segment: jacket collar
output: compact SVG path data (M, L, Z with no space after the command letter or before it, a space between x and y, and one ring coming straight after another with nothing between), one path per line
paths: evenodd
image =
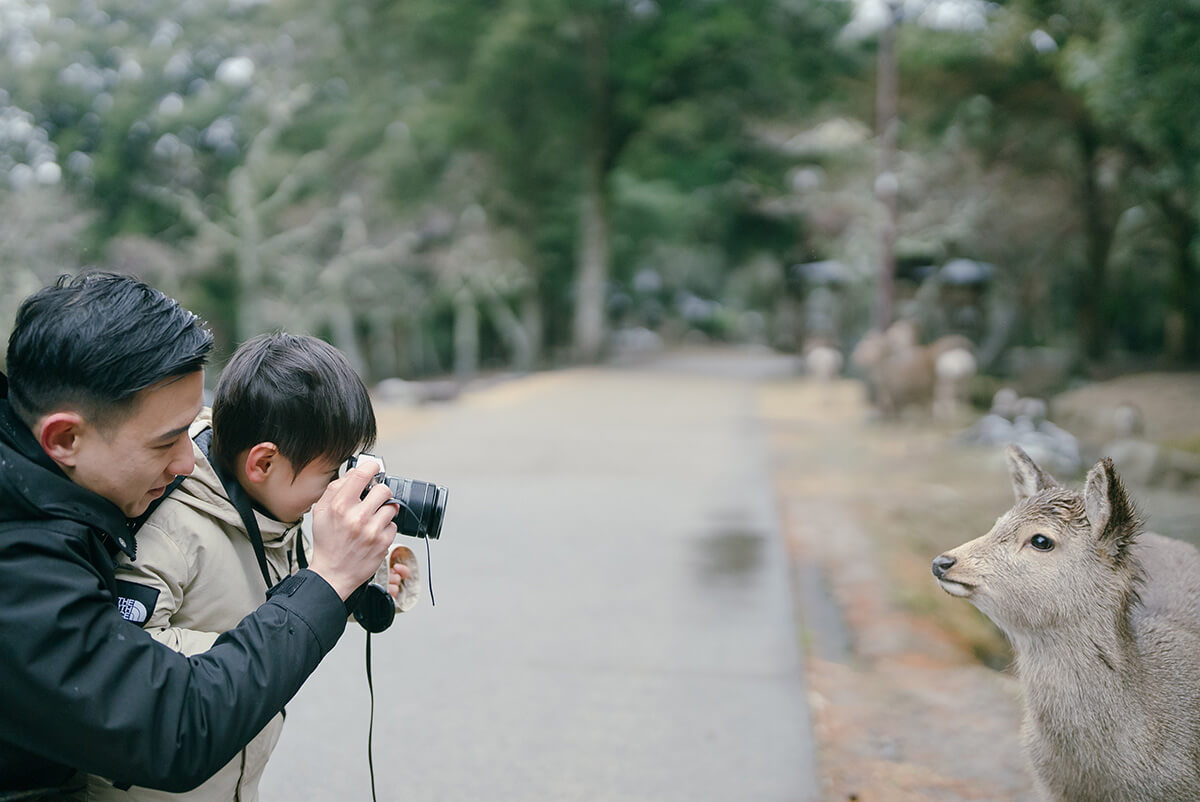
M115 504L71 481L61 469L43 450L29 429L13 410L8 400L8 381L4 374L0 372L0 521L32 521L68 519L105 533L113 545L133 559L136 548L135 538L129 530L125 516Z

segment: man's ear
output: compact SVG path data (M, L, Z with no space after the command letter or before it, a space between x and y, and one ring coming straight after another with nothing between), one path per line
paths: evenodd
M68 467L76 467L82 435L88 425L80 414L70 411L60 411L48 415L41 419L37 435L42 448L55 462Z
M268 442L263 442L257 444L246 451L242 463L246 478L251 483L258 484L266 481L272 470L276 470L278 466L279 450L275 444Z

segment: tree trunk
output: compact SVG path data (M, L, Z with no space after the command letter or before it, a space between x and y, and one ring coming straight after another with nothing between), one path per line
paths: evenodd
M399 366L399 360L396 342L396 313L391 307L381 307L373 311L369 316L370 332L370 340L369 344L371 367L375 376L381 379L397 376Z
M263 300L262 273L259 257L259 248L261 240L261 229L254 205L253 191L247 169L243 167L234 171L230 178L231 203L236 221L237 243L236 264L237 274L236 281L238 289L236 324L236 339L239 344L268 329L263 324L265 310Z
M1171 224L1174 255L1166 322L1166 352L1169 357L1177 361L1193 361L1200 357L1200 295L1198 291L1197 268L1192 252L1198 225L1184 211L1172 216Z
M403 375L424 375L427 371L426 342L424 322L419 312L409 316L405 328L409 364L411 372Z
M1107 266L1113 238L1113 227L1105 213L1102 192L1097 183L1099 141L1095 132L1085 124L1078 129L1083 169L1083 180L1081 188L1085 237L1085 257L1087 274L1081 290L1079 317L1083 353L1091 362L1099 362L1106 356L1110 338L1110 322L1106 313L1108 282Z
M601 357L606 337L606 299L610 254L610 229L607 179L611 167L609 129L610 124L607 35L601 19L584 18L584 69L590 115L586 135L586 159L583 195L581 199L578 265L574 317L574 346L576 358L585 361L596 361Z
M893 0L889 0L888 7L889 20L879 35L877 72L876 103L879 149L875 190L876 196L882 207L879 225L879 240L880 248L876 295L872 319L874 329L882 331L892 322L894 282L896 264L895 249L898 225L898 183L895 160L898 132L897 108L898 94L898 69L896 51L896 35L898 24L898 9Z
M532 367L532 355L527 333L520 320L507 303L485 277L479 277L474 284L481 289L491 318L497 330L511 351L514 369L520 372L528 372Z
M475 299L469 288L463 287L454 295L454 370L456 378L463 382L472 378L478 373L480 343L479 332L479 314Z
M365 365L362 352L358 345L355 329L352 304L345 298L336 298L328 307L333 345L339 349L346 357L353 369L365 380L366 378Z
M529 342L531 368L536 366L541 361L544 344L544 322L542 305L536 286L531 286L523 295L520 312L522 324Z
M610 249L608 207L599 155L595 154L588 170L586 185L581 205L579 264L576 288L574 331L576 356L583 361L594 361L600 358L606 337L605 298L608 278Z

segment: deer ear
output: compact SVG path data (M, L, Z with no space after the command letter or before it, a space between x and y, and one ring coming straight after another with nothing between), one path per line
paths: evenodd
M1097 539L1113 539L1118 551L1122 550L1131 542L1137 531L1135 512L1110 458L1104 458L1090 470L1086 479L1084 493L1084 503L1087 519Z
M1015 445L1009 445L1006 450L1006 457L1008 462L1014 493L1017 501L1021 501L1047 489L1059 486L1057 482L1047 473L1040 468L1021 448Z

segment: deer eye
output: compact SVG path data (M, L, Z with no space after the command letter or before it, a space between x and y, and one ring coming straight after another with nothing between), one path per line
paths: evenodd
M1030 545L1037 550L1042 551L1048 551L1053 549L1055 544L1050 538L1042 534L1035 534L1030 541Z

